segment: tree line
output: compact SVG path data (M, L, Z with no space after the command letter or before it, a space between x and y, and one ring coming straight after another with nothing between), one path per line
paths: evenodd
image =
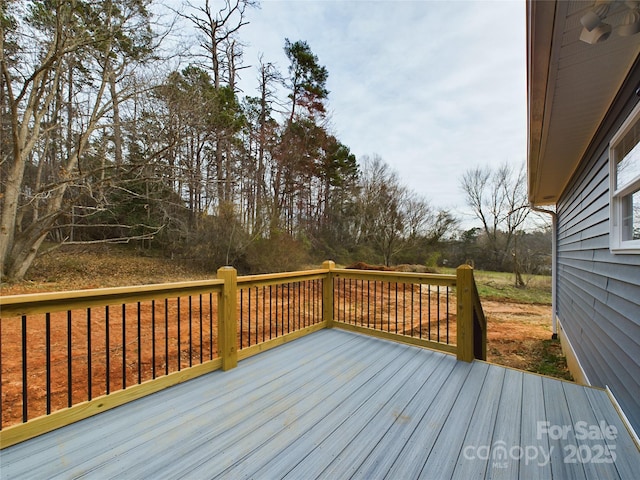
M507 164L498 172L480 168L467 172L460 183L483 228L460 233L458 219L447 209L437 208L405 186L384 159L376 155L358 159L329 127L327 78L329 74L306 41L282 39L288 64L283 72L262 56L256 66L244 66L242 36L248 10L257 6L252 0L209 0L173 13L198 33L179 67L169 68L180 46L167 44L172 25L162 25L153 0L31 0L5 0L0 6L0 148L0 263L2 280L21 280L37 255L50 245L103 242L126 242L194 262L212 270L229 263L248 273L298 268L302 264L328 258L341 262L364 260L375 264L465 262L467 254L486 258L487 267L503 269L513 266L514 243L527 241L521 227L529 211L522 193L523 179ZM255 74L255 95L243 95L238 86L240 72ZM493 247L468 250L488 241Z

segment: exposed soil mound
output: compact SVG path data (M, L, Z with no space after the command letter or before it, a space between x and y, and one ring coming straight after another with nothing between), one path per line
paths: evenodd
M370 270L385 271L395 271L395 268L389 267L382 265L374 265L368 264L364 262L357 262L353 264L346 267L348 269Z

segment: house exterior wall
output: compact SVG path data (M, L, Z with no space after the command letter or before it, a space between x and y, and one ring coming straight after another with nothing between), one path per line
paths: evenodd
M582 369L592 385L610 388L636 432L640 432L640 254L612 254L609 249L609 209L610 205L609 178L609 141L640 99L635 94L633 81L637 85L640 69L635 68L616 100L581 164L557 204L558 223L557 238L557 313L564 333L569 340Z

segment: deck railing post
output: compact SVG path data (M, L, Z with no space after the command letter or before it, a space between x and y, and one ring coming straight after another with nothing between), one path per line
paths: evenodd
M474 357L473 302L473 269L468 265L460 265L456 271L457 283L456 287L457 291L457 359L469 362L473 361Z
M326 261L322 263L324 269L328 270L327 274L323 279L323 313L322 311L323 319L326 324L327 328L332 328L333 324L334 306L334 296L333 277L331 272L335 267L335 262L331 261Z
M237 272L235 268L228 266L218 268L217 274L217 278L224 280L224 284L223 291L219 294L218 311L218 345L219 353L222 363L222 370L228 370L237 367L237 353L238 349L237 344Z

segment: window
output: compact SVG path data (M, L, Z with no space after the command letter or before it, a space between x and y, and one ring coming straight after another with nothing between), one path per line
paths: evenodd
M610 180L611 202L610 222L611 228L611 250L615 253L640 253L640 104L638 104L629 117L612 139L610 145Z

